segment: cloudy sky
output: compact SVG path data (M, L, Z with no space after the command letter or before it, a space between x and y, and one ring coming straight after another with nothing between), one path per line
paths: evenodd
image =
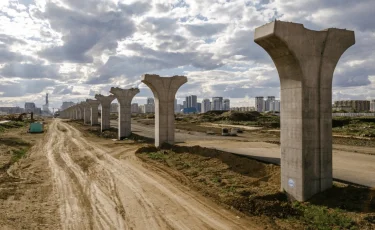
M177 95L180 103L186 95L194 94L201 98L208 98L214 96L223 96L231 99L233 106L246 106L253 104L251 98L257 96L280 95L279 79L273 62L263 49L253 42L253 34L255 28L276 19L301 23L307 28L317 30L333 27L354 30L356 35L356 44L344 53L335 71L334 78L333 99L368 99L375 98L375 6L375 0L162 0L0 0L0 106L24 106L25 101L34 101L40 107L43 103L45 93L49 92L51 107L60 107L62 101L81 101L92 97L96 93L107 95L111 86L124 87L140 86L141 92L134 101L145 104L145 98L153 94L140 80L140 76L145 73L155 73L163 76L186 75L189 82L180 89Z

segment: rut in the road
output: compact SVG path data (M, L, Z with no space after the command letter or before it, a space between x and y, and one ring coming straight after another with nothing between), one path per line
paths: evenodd
M194 198L190 193L182 191L175 186L171 185L167 181L157 177L142 167L134 155L134 147L128 151L126 160L119 161L108 154L108 150L86 140L78 130L65 123L55 120L50 127L51 134L45 149L53 172L57 194L60 201L60 210L63 229L203 229L249 228L246 226L240 227L238 220L233 221L226 211L222 214L217 210Z

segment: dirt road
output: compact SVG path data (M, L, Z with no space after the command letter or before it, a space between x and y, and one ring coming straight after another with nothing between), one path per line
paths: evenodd
M250 229L257 228L247 217L238 217L233 213L224 209L178 183L172 178L179 175L170 175L165 172L156 173L148 168L144 167L142 162L135 157L134 152L138 145L120 145L115 147L111 140L91 140L85 137L76 129L68 124L55 119L49 127L48 140L40 151L44 151L48 159L54 183L54 192L58 200L62 229Z

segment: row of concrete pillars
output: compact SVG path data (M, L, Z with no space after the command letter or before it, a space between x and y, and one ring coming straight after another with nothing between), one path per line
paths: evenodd
M255 29L254 41L263 48L271 57L279 73L281 90L281 189L287 193L291 198L304 202L315 194L332 187L332 80L334 70L339 59L346 50L355 43L354 32L340 29L328 29L321 31L314 31L306 29L303 25L289 22L276 21ZM144 75L141 80L153 91L155 98L155 145L159 146L164 142L174 144L174 99L178 88L187 81L186 77L178 76L167 78L161 78L156 75ZM115 98L119 99L120 107L119 130L119 138L130 134L130 103L135 94L140 92L136 89L123 90L112 87L110 96L96 95L97 102L90 101L69 109L65 113L71 118L83 116L86 122L90 119L87 113L91 114L91 123L93 124L94 117L93 113L95 105L102 103L102 130L109 128L109 104Z
M124 89L111 87L110 95L106 96L99 94L95 95L96 100L88 99L61 112L62 118L81 120L83 119L85 124L98 125L98 106L101 105L101 130L102 132L110 128L110 108L111 102L115 99L117 99L119 104L118 119L118 140L131 136L131 103L134 96L140 92L137 88ZM149 86L154 95L155 101L155 144L158 148L163 143L174 144L174 105L175 95L180 86L187 82L187 78L183 76L163 77L146 74L142 76L142 82Z

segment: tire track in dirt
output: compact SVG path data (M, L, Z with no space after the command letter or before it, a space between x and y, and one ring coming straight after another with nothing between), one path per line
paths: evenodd
M90 196L90 200L93 211L92 215L94 220L98 218L105 222L108 228L125 229L242 229L257 228L249 220L239 219L231 213L196 196L190 191L186 191L173 184L169 181L144 168L134 155L134 150L129 150L124 160L117 160L108 154L109 149L86 140L78 130L69 125L56 120L61 130L58 136L63 136L65 146L70 146L68 151L61 152L61 156L84 186L85 195ZM91 162L86 171L83 171L79 161L81 157ZM106 207L104 201L112 205ZM121 220L125 221L120 227Z

